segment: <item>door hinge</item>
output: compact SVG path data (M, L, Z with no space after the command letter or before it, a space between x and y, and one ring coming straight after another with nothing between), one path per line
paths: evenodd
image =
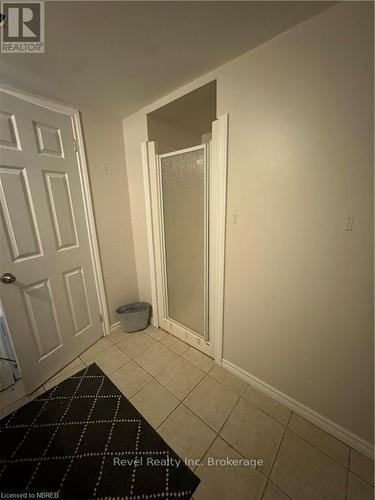
M103 323L104 322L102 314L99 314L100 322Z
M77 143L76 139L73 138L73 147L75 152L79 151L78 150Z

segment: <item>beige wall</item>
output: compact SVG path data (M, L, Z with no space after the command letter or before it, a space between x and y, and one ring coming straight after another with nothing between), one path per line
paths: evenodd
M136 276L134 250L127 179L121 121L112 117L85 110L82 114L83 127L86 150L97 232L108 308L111 324L115 324L118 320L115 310L120 305L138 300L138 289Z
M366 440L373 441L373 185L372 74L371 3L344 2L285 33L264 45L236 59L125 120L124 125L130 192L138 193L131 199L133 222L137 228L134 234L138 276L144 294L150 296L150 288L141 163L139 144L146 136L146 113L215 78L218 85L218 115L229 113L228 208L226 254L224 345L225 359ZM353 232L343 230L348 216L355 216ZM231 223L233 213L239 218L236 226Z
M373 371L373 167L371 14L368 7L354 2L337 6L224 67L221 72L218 88L219 113L230 112L227 245L226 256L224 358L367 440L372 441ZM353 232L343 230L347 216L355 216ZM238 214L238 225L230 224L232 214Z
M147 140L147 121L146 114L135 114L123 120L123 130L125 147L131 214L135 254L135 261L139 300L148 302L152 304L151 293L150 274L147 237L146 220L146 213L142 169L141 143Z
M198 145L201 143L201 134L192 130L178 126L153 116L147 116L147 122L148 140L157 142L158 152L161 154Z

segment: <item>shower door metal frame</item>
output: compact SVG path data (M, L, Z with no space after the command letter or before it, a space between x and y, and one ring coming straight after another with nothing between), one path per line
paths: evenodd
M171 333L175 333L176 331L184 336L194 335L208 344L209 340L209 250L209 188L210 168L209 163L210 153L210 142L203 144L163 154L157 155L156 159L158 204L159 204L159 222L161 250L161 263L162 299L159 304L159 321L161 321L163 327ZM164 218L164 204L162 174L162 160L165 158L182 155L182 154L199 150L203 150L204 172L204 247L203 251L204 255L203 276L204 302L203 306L204 312L204 329L203 336L169 316L168 286L166 252Z

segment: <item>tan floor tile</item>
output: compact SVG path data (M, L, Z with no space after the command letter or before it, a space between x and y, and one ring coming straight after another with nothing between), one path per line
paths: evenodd
M161 343L178 354L179 356L189 348L189 345L184 342L173 335L168 335L161 340Z
M269 481L266 488L265 493L263 497L263 500L290 500L290 497L289 497L285 494L270 481Z
M112 344L113 345L98 355L94 357L89 359L86 363L88 366L93 363L96 363L98 366L107 376L128 362L130 358L120 349L116 345Z
M155 376L174 362L178 358L177 354L169 349L160 343L156 343L147 349L145 351L135 358L138 364L139 364L153 376Z
M368 482L374 485L374 461L358 452L352 448L351 452L350 469L356 474Z
M54 376L53 378L47 381L44 385L44 389L47 391L61 382L74 375L85 368L86 368L86 365L82 362L80 360L80 364L77 365L73 368L69 370L65 370L62 374Z
M20 408L37 397L45 392L45 391L44 387L40 387L32 393L17 400L11 404L4 408L0 409L0 419L4 418L6 416L19 408Z
M374 488L369 484L353 474L349 473L348 493L347 500L374 500Z
M219 434L244 456L247 458L258 458L263 460L264 464L261 468L262 472L267 473L269 472L278 448L285 428L279 423L252 405L241 399Z
M114 372L109 376L110 379L127 398L131 397L152 379L151 375L133 361L130 361Z
M280 422L285 426L288 422L289 418L291 414L291 411L283 405L264 393L249 385L244 395L245 399L265 412Z
M158 432L177 454L180 458L197 460L201 459L216 436L215 432L197 417L187 408L183 405L179 405L167 419L158 429Z
M180 402L162 386L154 380L153 380L134 395L131 399L131 402L151 425L155 428L159 426L177 406Z
M173 364L157 375L156 379L179 399L182 400L191 391L206 374L183 358L178 358Z
M77 367L81 366L82 365L82 361L79 356L73 360L73 361L68 364L62 369L53 376L50 380L51 380L54 378L59 377L72 370Z
M191 347L183 353L182 357L186 359L194 365L200 369L207 373L213 368L215 364L214 360L196 349Z
M131 334L124 332L122 328L120 326L119 328L112 332L109 336L105 337L112 341L112 342L116 344L117 343L131 335Z
M236 466L232 465L220 466L207 466L208 458L214 459L216 458L226 460L242 458L240 454L221 439L217 438L207 453L203 460L203 465L195 471L201 480L201 482L194 494L194 499L199 500L258 500L264 487L265 479L260 472L247 466Z
M223 368L217 365L216 364L209 373L209 375L219 381L229 389L241 396L243 395L248 386L248 384L231 373Z
M143 331L152 337L155 341L159 341L161 340L169 334L164 330L160 328L157 328L152 325L150 325Z
M348 468L349 458L349 447L328 433L301 417L293 413L289 426L290 429L304 439L315 446L322 451Z
M219 430L233 409L239 399L238 396L218 382L210 377L206 376L188 396L184 401L184 404L190 408L195 413L212 427L217 430Z
M271 476L272 481L292 498L298 500L345 500L347 470L312 446L291 432L287 431L278 454Z
M155 343L155 342L150 336L145 333L141 332L136 332L131 334L125 339L116 344L117 346L125 352L129 356L132 358L135 357Z
M81 360L85 362L92 358L96 356L107 349L113 346L113 342L111 342L107 337L103 337L100 339L83 353L80 356Z

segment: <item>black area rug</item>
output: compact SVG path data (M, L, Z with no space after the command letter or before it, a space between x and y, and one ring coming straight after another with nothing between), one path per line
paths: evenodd
M190 499L200 480L170 448L97 366L94 364L59 384L0 421L0 493L6 493L24 493L17 498L60 498L83 499L95 498L118 499Z

